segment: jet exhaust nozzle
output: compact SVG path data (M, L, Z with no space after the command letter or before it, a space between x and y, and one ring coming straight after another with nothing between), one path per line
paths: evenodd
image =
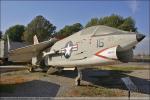
M138 42L139 42L145 38L145 35L141 34L137 33L139 34L136 34L136 38Z

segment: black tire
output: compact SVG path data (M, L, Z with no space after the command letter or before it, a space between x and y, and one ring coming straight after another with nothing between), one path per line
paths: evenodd
M80 86L81 80L79 78L76 82L75 80L75 85L78 86Z

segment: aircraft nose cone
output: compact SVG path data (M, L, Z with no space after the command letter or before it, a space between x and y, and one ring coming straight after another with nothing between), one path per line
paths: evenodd
M137 33L136 36L137 41L139 42L145 38L145 35Z

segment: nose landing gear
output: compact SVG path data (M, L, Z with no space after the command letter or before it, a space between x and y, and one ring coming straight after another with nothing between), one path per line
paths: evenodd
M75 84L76 86L80 86L82 78L82 73L81 69L77 69L78 73L78 75L75 80Z

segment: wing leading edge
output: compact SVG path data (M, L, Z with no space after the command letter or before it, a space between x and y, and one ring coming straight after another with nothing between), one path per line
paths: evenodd
M39 53L47 48L51 47L57 40L56 38L51 38L50 40L35 44L27 46L20 48L14 49L16 50L11 50L9 53L9 59L10 61L19 62L27 62L31 61L32 57L39 54Z

